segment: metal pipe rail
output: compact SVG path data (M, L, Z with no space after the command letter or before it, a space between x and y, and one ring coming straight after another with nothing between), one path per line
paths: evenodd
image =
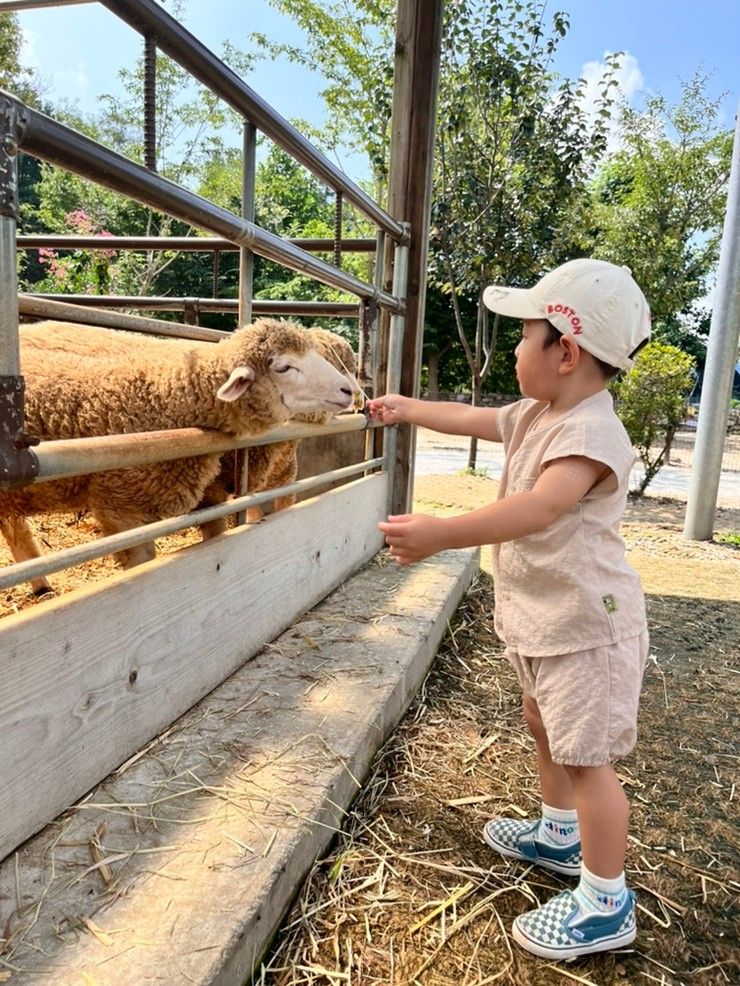
M239 299L160 296L78 295L32 294L18 296L20 298L51 302L62 297L67 305L85 306L89 309L128 308L144 310L182 312L191 309L204 313L239 313ZM252 304L252 315L273 316L297 315L359 318L359 304L348 302L323 302L255 300ZM162 322L167 325L172 323Z
M294 245L156 174L24 104L11 94L0 90L0 106L7 117L19 119L18 144L22 150L190 224L225 238L266 258L321 282L362 298L373 300L396 314L404 310L402 301L315 257Z
M25 250L44 248L60 249L151 250L167 250L201 252L237 252L240 247L229 240L215 237L183 236L114 236L67 234L21 234L16 237L17 248ZM287 242L308 252L318 252L333 253L335 240L326 238L286 238ZM352 238L340 240L342 252L374 253L376 249L376 240L367 238Z
M55 295L53 300L27 295L18 295L18 314L25 316L43 319L53 319L81 324L95 325L136 332L203 341L217 342L222 338L229 336L229 332L146 317L96 309L87 305L89 298L85 297L84 304L71 304L56 300L64 296Z
M326 425L296 423L289 423L258 436L237 439L219 432L198 428L191 428L47 441L33 447L39 470L31 482L35 483L117 469L133 468L176 459L207 454L220 454L229 450L326 435L341 434L378 427L362 413L345 414Z
M395 220L368 195L325 157L283 117L278 113L179 22L152 0L100 0L103 5L142 36L152 39L159 49L167 54L210 90L244 117L334 191L340 194L398 242L404 239L403 225ZM91 0L4 0L0 5L0 12L85 2Z
M0 590L46 575L174 533L180 530L244 511L249 507L261 505L283 496L304 492L327 482L337 481L381 467L384 461L383 457L377 457L260 493L242 496L221 504L153 523L121 533L104 537L88 544L60 550L36 559L9 565L0 571Z
M39 8L62 6L80 5L86 3L96 2L93 0L0 0L0 13L12 12L21 10Z

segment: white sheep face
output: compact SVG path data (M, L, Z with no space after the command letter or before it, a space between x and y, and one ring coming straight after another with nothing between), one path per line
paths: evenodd
M336 413L353 408L357 385L353 380L334 367L314 349L302 354L287 352L270 358L268 371L271 382L278 392L290 415L318 411ZM225 401L235 401L245 394L255 380L255 370L249 366L237 366L231 373L228 380L218 389L217 397Z

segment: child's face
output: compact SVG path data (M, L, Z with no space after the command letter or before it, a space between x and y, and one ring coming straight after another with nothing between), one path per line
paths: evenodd
M554 398L557 387L558 377L557 369L561 358L560 346L554 345L544 349L544 344L548 331L547 322L543 320L525 320L522 324L522 337L515 350L517 378L522 395L538 400L550 401Z

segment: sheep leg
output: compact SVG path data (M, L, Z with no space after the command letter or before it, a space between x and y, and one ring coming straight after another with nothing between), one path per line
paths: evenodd
M12 556L16 563L41 557L42 553L33 535L32 530L26 518L20 515L11 515L0 519L0 530L7 543ZM32 592L38 597L54 591L51 585L44 576L30 580Z
M245 512L245 522L248 524L252 524L257 523L265 517L265 511L261 506L257 505L256 506L248 507Z
M276 498L273 503L273 512L283 510L295 504L297 495L293 494L288 495Z
M152 560L156 557L155 542L151 541L117 553L116 552L115 557L118 563L125 569L129 569Z
M206 488L197 509L218 505L227 501L230 496L219 476L211 483ZM203 541L209 540L223 533L228 529L229 521L227 517L222 517L199 525Z
M102 509L96 505L91 508L104 536L121 533L160 518L137 514L137 515ZM122 568L129 569L143 563L153 560L156 556L154 540L114 553L113 557Z

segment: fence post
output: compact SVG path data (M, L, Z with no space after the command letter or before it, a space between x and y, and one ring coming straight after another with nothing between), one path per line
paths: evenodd
M734 372L738 357L738 343L740 339L740 108L737 114L731 167L714 302L707 351L684 531L684 538L692 540L708 540L712 538Z
M391 162L389 186L389 211L394 218L409 223L411 231L409 247L405 329L402 347L400 389L403 394L418 396L419 389L425 301L435 115L441 46L442 0L398 0L397 16L395 76L391 144ZM413 482L413 463L415 440L413 429L401 428L398 436L392 512L403 513L409 509Z
M27 114L24 107L4 94L0 94L0 486L23 485L31 481L38 471L37 459L28 449L29 441L24 434L24 381L20 373L20 352L18 332L18 306L16 264L16 227L19 209L17 158L20 136L27 121Z
M249 222L254 222L255 213L256 152L257 140L256 127L246 118L243 123L242 201L241 208L242 217ZM252 323L254 255L250 247L240 246L239 284L239 304L238 327Z

